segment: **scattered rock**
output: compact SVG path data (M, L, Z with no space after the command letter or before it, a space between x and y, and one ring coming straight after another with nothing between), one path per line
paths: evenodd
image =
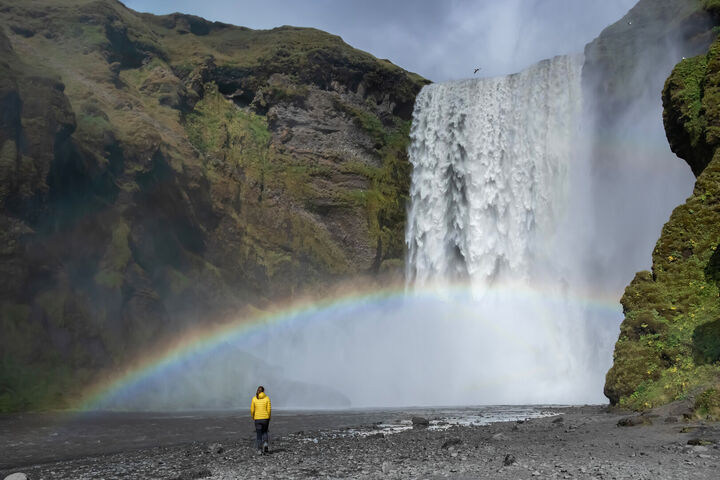
M428 419L424 418L425 417L413 416L411 420L413 427L428 427L430 423Z
M463 443L461 439L457 438L452 438L454 439L449 439L445 441L441 447L442 449L446 449L459 445Z
M630 427L644 425L651 425L652 421L648 417L640 416L631 416L622 418L617 422L617 426L624 427Z
M509 466L515 463L516 463L516 458L514 455L510 454L506 454L503 461L503 465L505 466Z
M676 423L679 421L677 417L676 417L670 416L672 417L666 417L664 421L664 423L668 424L671 423Z
M14 473L5 477L4 480L28 480L28 478L26 474L22 473Z
M693 438L689 440L688 440L687 444L689 445L700 446L704 446L713 444L714 442L710 440L698 438Z
M709 451L709 449L707 446L697 445L687 445L681 450L685 453L690 454L698 454L705 453Z
M212 472L206 467L197 467L189 469L182 471L179 476L173 480L193 480L205 478L212 476Z
M564 417L560 416L552 421L552 423L556 424L563 423L564 421Z
M224 452L224 448L221 444L217 443L214 443L209 445L206 451L207 453L214 454L221 454Z

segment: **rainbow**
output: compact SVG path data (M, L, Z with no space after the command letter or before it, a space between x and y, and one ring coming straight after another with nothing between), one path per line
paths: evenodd
M349 317L340 313L352 309L368 307L377 308L400 307L407 300L432 301L466 298L474 292L465 284L451 285L431 286L410 291L403 286L377 290L358 291L325 299L309 299L282 306L266 312L241 317L236 320L220 324L199 326L182 334L154 352L143 356L127 366L123 370L96 383L87 388L76 409L82 412L101 410L108 400L121 393L142 387L143 383L166 373L175 367L193 359L207 356L228 344L239 345L260 339L271 334L275 328L292 328L305 326L321 318L332 318L340 323ZM589 309L616 314L620 314L620 306L616 296L605 294L575 293L572 299L564 296L560 287L537 288L526 285L502 285L486 289L482 294L491 294L501 299L526 299L577 305Z

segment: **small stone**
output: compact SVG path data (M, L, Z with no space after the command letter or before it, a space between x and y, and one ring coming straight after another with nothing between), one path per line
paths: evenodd
M440 447L443 449L448 449L456 446L462 444L462 440L458 438L452 438L454 439L449 439L443 443L444 444Z
M224 452L224 449L222 445L218 443L213 443L208 446L207 451L208 453L215 454L220 454Z
M390 471L390 463L388 462L383 462L382 465L382 471L385 475L386 474Z
M712 444L713 442L709 440L698 438L693 438L689 440L688 440L687 444L690 445L699 446L703 446Z
M553 424L557 424L565 422L564 421L564 417L560 416L552 421Z
M429 425L429 420L423 417L415 416L413 417L412 417L411 421L414 427L428 427Z
M515 463L516 463L516 458L514 455L510 454L506 454L503 461L503 465L505 466L509 466Z
M620 419L617 423L618 426L623 427L630 427L644 425L650 425L652 424L651 420L647 417L643 416L631 416L625 417Z
M4 480L28 480L28 478L26 474L17 472L19 473L14 473L9 475L4 478Z

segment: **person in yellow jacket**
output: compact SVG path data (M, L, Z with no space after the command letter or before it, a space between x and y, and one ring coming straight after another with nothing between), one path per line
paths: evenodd
M271 414L271 403L269 398L264 392L264 386L259 386L256 393L251 402L251 416L254 421L257 436L256 443L259 454L268 453L269 449L268 444L268 431Z

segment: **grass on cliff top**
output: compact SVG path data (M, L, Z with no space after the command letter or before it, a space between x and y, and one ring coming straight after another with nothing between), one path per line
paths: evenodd
M670 100L677 105L681 105L681 114L678 119L682 124L690 139L692 148L697 148L700 143L704 141L703 135L707 126L707 122L703 112L704 81L707 70L707 55L703 55L682 60L675 68L667 83L666 91L671 92Z

